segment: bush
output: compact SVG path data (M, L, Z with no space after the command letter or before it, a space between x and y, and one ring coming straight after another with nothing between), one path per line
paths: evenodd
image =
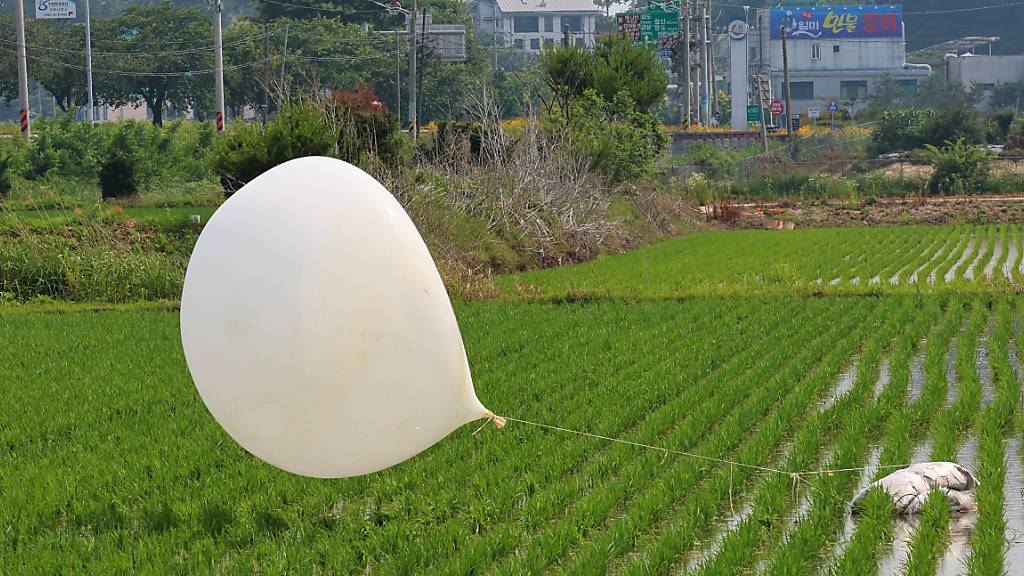
M924 142L922 132L924 127L935 115L933 110L921 108L905 108L901 109L888 110L882 113L872 134L872 152L877 155L900 150L909 150L920 147Z
M927 155L934 169L928 184L929 191L933 194L967 194L984 191L989 181L990 165L987 153L966 142L962 138L954 142L949 142L941 149L930 144L926 145Z
M220 177L225 190L229 195L252 179L273 167L292 159L308 156L332 156L356 164L365 164L373 157L392 164L401 160L405 147L399 129L397 118L383 110L365 110L361 106L339 98L334 98L320 105L310 102L285 106L269 124L236 124L229 128L228 133L214 143L210 158L211 167Z
M588 90L573 102L573 111L568 124L569 133L574 146L592 160L594 167L616 181L622 181L644 177L653 173L655 164L667 145L667 138L660 128L660 124L654 116L635 111L632 100L627 93L621 92L610 102L606 102L594 91Z
M723 179L733 175L739 155L733 152L726 151L703 144L698 144L691 147L678 161L684 165L700 167L702 173L713 179Z
M1010 132L1010 128L1014 122L1016 111L1012 108L1006 107L995 111L989 119L992 128L991 132L993 137L992 142L1003 142L1008 136Z
M921 128L921 139L923 143L935 147L962 140L967 144L976 144L984 142L984 128L977 112L973 107L968 107L964 102L930 117Z

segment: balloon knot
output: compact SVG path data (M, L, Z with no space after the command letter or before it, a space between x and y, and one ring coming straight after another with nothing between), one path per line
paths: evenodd
M489 423L493 423L496 428L500 429L504 427L507 422L506 418L497 415L489 411L485 415L486 421L478 428L473 433L474 437L478 433Z

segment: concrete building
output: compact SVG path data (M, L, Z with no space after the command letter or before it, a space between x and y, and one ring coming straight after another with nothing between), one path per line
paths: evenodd
M963 54L950 53L944 57L946 77L947 81L954 83L961 83L967 89L981 89L985 96L978 106L989 111L992 107L990 100L992 92L997 85L1016 82L1024 82L1024 55L979 55L968 52Z
M529 51L538 52L545 46L554 45L562 40L564 26L568 24L574 43L590 48L594 43L597 16L603 12L590 0L479 0L470 4L472 17L482 37L493 35L496 45L510 46Z
M833 100L864 105L880 79L886 76L893 78L909 93L915 93L919 82L931 74L931 66L907 63L905 57L905 34L901 6L861 6L758 9L751 12L751 32L748 38L749 64L753 73L769 76L774 97L784 102L784 80L782 35L785 28L794 113L805 113L809 107L816 106L823 110Z

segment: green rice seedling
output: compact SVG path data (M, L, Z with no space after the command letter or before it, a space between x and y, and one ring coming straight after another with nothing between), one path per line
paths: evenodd
M921 524L910 543L908 557L903 569L903 574L910 576L930 576L935 574L943 554L949 543L950 508L947 500L941 493L937 492L930 495L926 501L921 514L922 519Z

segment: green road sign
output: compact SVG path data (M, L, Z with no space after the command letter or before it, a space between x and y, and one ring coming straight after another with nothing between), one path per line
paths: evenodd
M646 43L657 42L659 38L670 36L680 30L678 12L654 10L648 10L641 12L626 12L617 15L618 27L621 34L637 43Z
M761 110L760 106L756 105L747 106L747 122L761 122Z

